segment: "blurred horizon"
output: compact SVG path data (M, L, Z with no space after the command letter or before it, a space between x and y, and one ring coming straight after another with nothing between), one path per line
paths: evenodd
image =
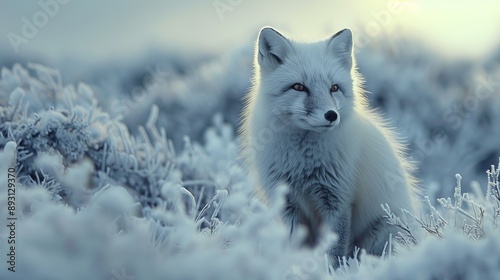
M153 51L163 51L167 53L182 53L219 54L252 43L256 38L258 30L264 26L272 26L297 39L314 40L325 38L344 28L351 28L357 38L358 48L371 43L375 37L404 38L420 41L440 55L454 60L477 59L490 54L500 46L500 39L497 34L500 26L500 2L489 0L478 2L468 0L457 3L447 0L437 3L428 0L343 2L323 0L303 1L287 1L281 0L272 2L236 0L194 1L186 2L171 0L167 1L153 0L142 2L108 2L68 0L42 0L38 2L10 1L1 3L3 13L0 19L0 51L12 61L34 59L58 65L67 60L90 63L104 61L128 60Z

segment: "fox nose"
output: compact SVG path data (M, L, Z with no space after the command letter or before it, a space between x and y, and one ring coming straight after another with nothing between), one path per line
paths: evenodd
M335 111L331 110L330 110L326 112L324 116L326 120L331 121L329 122L334 122L338 117L337 113Z

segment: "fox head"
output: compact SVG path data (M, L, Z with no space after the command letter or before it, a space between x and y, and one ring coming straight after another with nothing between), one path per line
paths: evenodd
M355 87L353 79L355 64L352 53L353 44L351 31L347 29L342 30L326 40L312 43L302 43L291 41L271 27L265 27L260 32L256 48L256 76L260 88L259 92L261 103L272 116L280 119L285 126L290 126L296 129L320 132L330 131L347 119L353 110L355 102Z

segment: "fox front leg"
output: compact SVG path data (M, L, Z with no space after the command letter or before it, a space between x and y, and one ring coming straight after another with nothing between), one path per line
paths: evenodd
M350 256L353 250L353 240L351 231L351 220L352 216L351 211L344 211L340 213L333 213L329 220L332 231L336 233L337 239L334 245L328 250L328 254L332 264L336 268L337 268L343 256Z

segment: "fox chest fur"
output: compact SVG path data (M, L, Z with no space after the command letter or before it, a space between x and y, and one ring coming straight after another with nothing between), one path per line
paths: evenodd
M308 196L314 201L315 207L319 209L323 207L333 210L339 208L344 201L348 201L348 197L349 190L342 190L340 186L345 186L348 180L341 171L341 162L345 161L340 150L335 148L333 143L324 143L329 140L314 132L312 133L301 133L280 135L276 135L274 141L279 143L269 143L268 147L257 155L261 168L260 172L266 185L275 186L281 183L286 183L289 187L289 198L295 200L293 196ZM279 139L285 137L288 139Z
M335 215L346 211L350 211L355 191L353 183L355 178L349 172L352 168L348 163L346 156L340 147L336 147L334 140L334 133L324 134L313 132L282 133L276 132L269 143L259 152L255 154L261 184L272 187L265 187L268 197L274 197L274 187L281 183L287 184L288 188L284 211L284 218L291 227L291 233L300 225L305 227L307 234L304 243L309 246L315 246L319 239L321 229L336 227L330 223L331 215Z

